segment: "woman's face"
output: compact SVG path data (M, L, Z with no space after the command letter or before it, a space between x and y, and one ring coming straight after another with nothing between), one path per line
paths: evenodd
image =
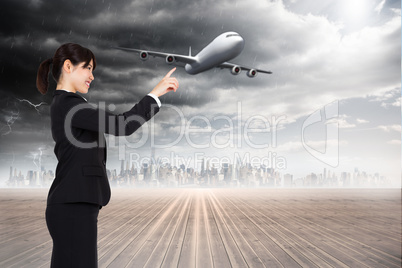
M94 79L93 72L92 74L93 66L93 60L91 60L88 66L84 67L85 63L86 62L79 63L78 65L74 66L74 68L71 74L71 79L70 81L72 85L76 92L81 92L79 93L85 94L87 93L91 83Z

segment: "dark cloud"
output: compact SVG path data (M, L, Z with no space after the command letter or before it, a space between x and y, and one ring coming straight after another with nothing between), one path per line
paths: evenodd
M2 8L1 25L11 25L1 30L0 37L0 60L2 89L17 97L26 97L36 101L49 100L49 98L38 95L35 87L36 71L41 61L52 56L56 48L60 45L67 42L76 42L88 47L94 51L98 62L98 67L95 73L97 79L94 85L97 90L120 90L127 87L127 83L138 86L143 86L145 82L165 72L155 73L155 65L163 66L163 59L157 59L153 62L145 64L138 60L138 55L110 50L111 45L143 48L176 53L187 54L190 45L193 50L193 55L197 53L217 35L226 30L236 30L241 24L226 10L230 2L217 4L211 1L192 2L180 1L158 1L141 3L126 1L33 1L27 5L20 1L3 1ZM205 87L201 98L195 102L205 104L203 99L207 100L214 95L208 97L210 87ZM227 87L227 78L217 82L216 87ZM145 70L134 73L132 68L142 68ZM50 87L50 91L56 86L52 80ZM213 9L204 9L213 5ZM104 71L110 67L111 72ZM183 103L178 99L177 104ZM138 99L138 95L133 98Z

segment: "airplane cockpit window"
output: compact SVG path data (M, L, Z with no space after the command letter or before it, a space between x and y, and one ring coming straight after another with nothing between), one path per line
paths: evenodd
M226 38L234 36L241 36L238 34L230 34L226 35Z

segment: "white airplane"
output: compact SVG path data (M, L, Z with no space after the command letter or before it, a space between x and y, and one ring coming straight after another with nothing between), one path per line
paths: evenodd
M184 67L186 72L193 75L211 69L215 67L223 69L224 68L231 69L231 73L234 75L238 75L243 70L247 70L247 77L254 77L259 73L271 74L273 72L254 68L251 68L227 62L226 61L233 59L241 53L244 47L244 40L237 32L227 32L218 36L195 56L191 56L191 46L189 49L189 56L183 55L159 52L136 49L119 47L112 47L117 49L139 53L140 59L144 61L148 59L150 55L156 57L160 57L165 58L167 64L171 64L183 67L180 63L185 63Z

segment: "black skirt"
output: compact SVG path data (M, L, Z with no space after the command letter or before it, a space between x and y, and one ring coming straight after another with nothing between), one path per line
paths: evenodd
M63 204L51 204L46 207L46 221L48 229L53 241L53 248L51 260L51 268L81 268L79 267L93 268L98 267L97 252L97 222L100 206L96 204L84 203L67 203Z

